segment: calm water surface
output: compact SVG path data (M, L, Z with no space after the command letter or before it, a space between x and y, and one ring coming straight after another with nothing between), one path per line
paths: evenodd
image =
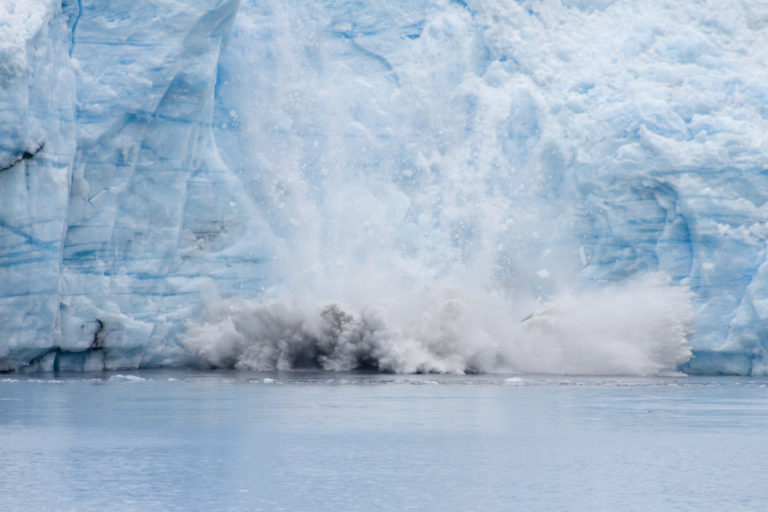
M139 372L98 376L0 377L0 510L5 511L406 511L757 511L768 507L768 380L723 378L614 379L500 376L397 376L313 373L263 374L243 373Z

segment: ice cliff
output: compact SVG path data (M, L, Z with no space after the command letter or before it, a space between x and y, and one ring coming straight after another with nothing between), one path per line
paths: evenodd
M635 2L618 0L318 2L227 0L9 0L0 5L0 370L87 370L196 364L263 369L316 365L327 369L370 368L399 371L507 370L544 372L653 374L676 367L692 373L766 374L768 341L768 6L761 1Z

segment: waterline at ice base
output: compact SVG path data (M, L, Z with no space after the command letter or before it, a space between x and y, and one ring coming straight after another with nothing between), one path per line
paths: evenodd
M9 0L0 5L0 371L37 372L192 366L198 368L368 370L391 372L503 372L616 375L715 374L768 375L768 5L761 1L637 2L617 0L317 2L233 0L62 0Z

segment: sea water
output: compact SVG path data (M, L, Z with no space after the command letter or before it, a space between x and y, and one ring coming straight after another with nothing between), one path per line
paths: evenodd
M0 493L3 511L356 511L390 510L481 511L567 511L760 510L768 501L768 489L764 479L768 469L768 380L754 379L677 377L661 378L593 378L492 375L455 376L304 372L274 373L156 372L88 376L8 377L0 379Z

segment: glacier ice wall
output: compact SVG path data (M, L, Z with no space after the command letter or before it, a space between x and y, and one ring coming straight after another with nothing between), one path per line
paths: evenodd
M232 187L226 178L216 177L223 168L212 142L210 128L219 56L239 3L235 1L181 2L91 2L80 0L60 3L43 1L5 3L0 10L2 17L2 79L2 162L5 169L0 175L0 188L3 194L0 240L1 359L7 368L30 363L69 369L166 364L167 328L179 322L191 304L184 296L197 293L193 281L218 271L201 258L189 258L187 253L213 229L205 222L215 223L228 216L226 203L219 213L200 203ZM178 350L169 361L178 362Z
M767 347L766 184L768 139L768 10L761 1L638 4L622 0L325 2L207 0L73 1L34 0L0 5L0 335L0 367L7 369L92 369L200 363L264 369L313 362L333 370L366 365L403 371L485 369L587 373L652 373L681 363L687 372L767 373L763 358Z

